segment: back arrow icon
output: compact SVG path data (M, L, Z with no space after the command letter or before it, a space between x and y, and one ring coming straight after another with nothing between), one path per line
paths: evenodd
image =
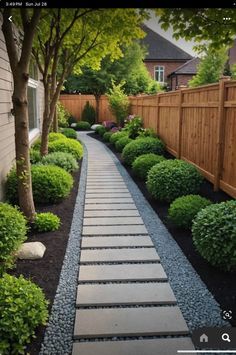
M12 17L11 15L8 19L11 23L12 21Z

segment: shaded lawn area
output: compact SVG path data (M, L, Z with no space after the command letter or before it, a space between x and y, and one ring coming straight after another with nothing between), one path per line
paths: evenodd
M234 316L231 322L232 326L236 326L236 271L230 273L228 272L217 269L204 260L196 250L193 244L191 231L183 229L177 228L167 219L169 204L160 202L153 199L148 192L144 181L134 176L131 168L123 164L120 153L117 153L113 146L108 143L107 145L120 161L137 185L156 213L180 247L187 258L215 298L220 305L222 310L232 310ZM199 194L211 200L216 203L232 199L231 197L222 191L214 192L212 184L205 179L201 187ZM90 137L94 138L104 143L100 137L94 133L90 133ZM167 158L175 158L168 153L165 153Z

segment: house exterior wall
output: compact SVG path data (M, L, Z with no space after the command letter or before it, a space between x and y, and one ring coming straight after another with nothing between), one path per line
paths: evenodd
M144 62L149 72L152 79L156 79L154 77L154 72L155 66L161 65L159 66L164 66L165 69L164 70L165 82L168 82L168 80L167 76L174 71L181 65L185 63L186 63L187 60L171 61L145 61L144 59Z
M182 85L187 86L188 86L188 81L192 79L194 75L186 74L181 74L177 75L172 75L169 79L168 77L168 82L170 86L171 90L176 90L176 88Z
M13 79L10 67L9 60L6 49L4 37L1 29L2 25L2 20L0 17L0 201L4 199L4 186L7 174L11 168L14 163L15 159L15 140L14 117L11 113L12 105ZM44 91L42 82L38 80L37 87L37 109L38 121L41 121L43 110L43 101L44 97L43 95ZM39 128L31 131L29 134L30 144L39 136L40 130Z

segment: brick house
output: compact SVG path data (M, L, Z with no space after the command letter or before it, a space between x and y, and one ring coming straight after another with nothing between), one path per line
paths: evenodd
M152 78L163 84L169 84L168 76L183 64L192 59L192 56L166 39L155 32L143 24L142 29L146 32L146 36L141 40L141 44L143 44L147 49L148 53L144 61L145 64Z
M188 81L191 80L194 75L196 75L197 71L197 67L200 62L200 58L195 57L197 58L193 58L187 62L180 66L178 68L168 75L168 80L170 88L170 90L174 90L178 89L178 87L182 86L186 86L188 85Z

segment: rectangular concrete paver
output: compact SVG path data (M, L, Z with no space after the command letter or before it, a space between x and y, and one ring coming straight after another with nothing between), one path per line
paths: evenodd
M133 203L133 199L130 197L115 198L111 198L107 197L108 198L92 198L88 200L87 198L85 201L85 205L87 203L94 204L99 204L106 203L110 204L115 203Z
M116 203L112 204L106 203L101 204L89 203L90 204L85 204L85 211L88 210L137 210L136 205L133 203Z
M169 284L165 282L161 283L142 283L120 284L79 285L77 292L77 300L76 302L77 306L100 306L123 305L146 304L176 304L176 299L171 288Z
M84 211L84 217L113 217L130 216L136 217L134 216L139 216L139 212L136 210L106 210L100 211L102 210L98 210L96 211Z
M156 281L164 281L168 279L163 268L160 264L124 264L122 265L81 265L79 271L79 281L85 282L86 281L142 281L140 280L149 281L151 280Z
M89 235L95 236L96 235L131 235L138 234L142 235L144 234L148 234L146 227L143 225L123 225L116 228L113 227L115 226L84 226L83 229L82 233L84 236Z
M128 336L142 336L187 334L189 333L187 325L181 313L180 309L176 306L171 307L165 306L167 307L149 307L109 309L82 309L76 311L76 315L74 331L74 337L77 338L99 337Z
M117 188L115 189L111 187L112 188L107 188L100 190L102 189L88 188L86 190L86 195L93 194L109 193L116 194L124 193L128 193L130 191L126 188L121 188L117 189Z
M117 341L102 341L74 343L72 355L177 355L177 350L194 350L194 347L190 338L188 337L178 337L180 338L156 339L135 340Z
M134 247L149 246L149 247L153 246L152 239L148 236L125 236L123 237L113 236L111 237L93 237L95 238L87 237L83 237L81 247L84 248L97 248L116 247Z
M138 261L142 262L149 261L153 261L158 262L160 259L155 249L155 248L124 248L120 249L111 249L81 250L80 263L103 262L133 262Z
M105 192L101 192L99 193L94 194L88 193L87 192L85 198L86 200L91 199L108 198L131 198L131 194L128 192L121 193Z
M131 224L132 225L136 225L143 224L143 221L141 217L99 217L95 218L84 218L83 225L85 226L108 225L127 225Z

